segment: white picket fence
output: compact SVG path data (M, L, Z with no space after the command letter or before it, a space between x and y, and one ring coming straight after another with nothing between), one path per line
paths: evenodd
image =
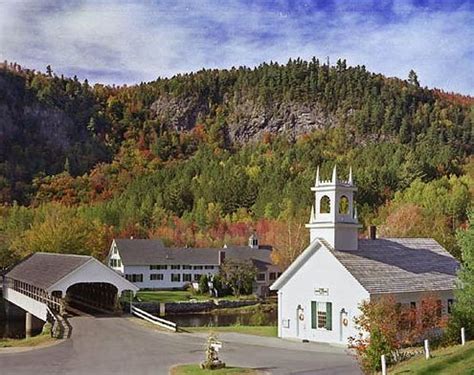
M131 308L131 313L136 316L147 321L174 332L178 331L178 327L176 323L160 318L144 311L132 305Z

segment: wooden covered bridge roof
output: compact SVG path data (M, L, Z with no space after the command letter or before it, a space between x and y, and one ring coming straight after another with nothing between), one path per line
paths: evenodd
M65 279L71 282L108 282L116 285L119 290L129 289L136 291L137 287L111 269L106 266L93 257L81 255L49 253L37 252L27 257L8 271L4 277L20 281L44 290L48 290L52 287L58 284L63 284ZM81 273L78 272L81 268Z
M89 261L93 257L87 256L66 254L46 253L39 252L31 255L23 260L11 269L5 276L17 280L33 285L43 289L48 288Z

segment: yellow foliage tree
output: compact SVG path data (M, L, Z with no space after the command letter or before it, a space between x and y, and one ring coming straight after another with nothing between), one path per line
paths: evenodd
M36 252L70 253L75 254L92 255L101 258L104 254L107 248L108 244L107 228L96 220L92 221L82 218L76 211L60 205L53 205L52 209L48 209L43 217L37 217L30 229L26 230L17 238L12 241L11 248L18 256L23 257Z

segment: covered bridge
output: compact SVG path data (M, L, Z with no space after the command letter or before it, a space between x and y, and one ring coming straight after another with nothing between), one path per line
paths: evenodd
M113 312L119 307L118 299L125 290L135 294L138 288L123 277L96 259L90 256L48 253L34 253L20 262L3 275L3 295L6 300L18 306L27 312L44 321L48 321L48 314L57 314L62 315L69 305L80 309L85 308Z

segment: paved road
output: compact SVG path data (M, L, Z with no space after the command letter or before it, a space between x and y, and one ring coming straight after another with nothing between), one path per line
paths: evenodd
M170 333L155 330L124 318L104 318L76 317L70 320L74 330L72 338L54 346L20 353L0 353L0 375L56 375L60 374L77 375L136 375L166 375L170 366L179 363L197 363L204 358L204 345L206 337L204 334ZM357 363L345 353L344 349L322 344L289 342L278 339L228 333L219 335L224 344L221 357L228 365L259 368L273 374L293 374L298 375L321 374L360 374Z

